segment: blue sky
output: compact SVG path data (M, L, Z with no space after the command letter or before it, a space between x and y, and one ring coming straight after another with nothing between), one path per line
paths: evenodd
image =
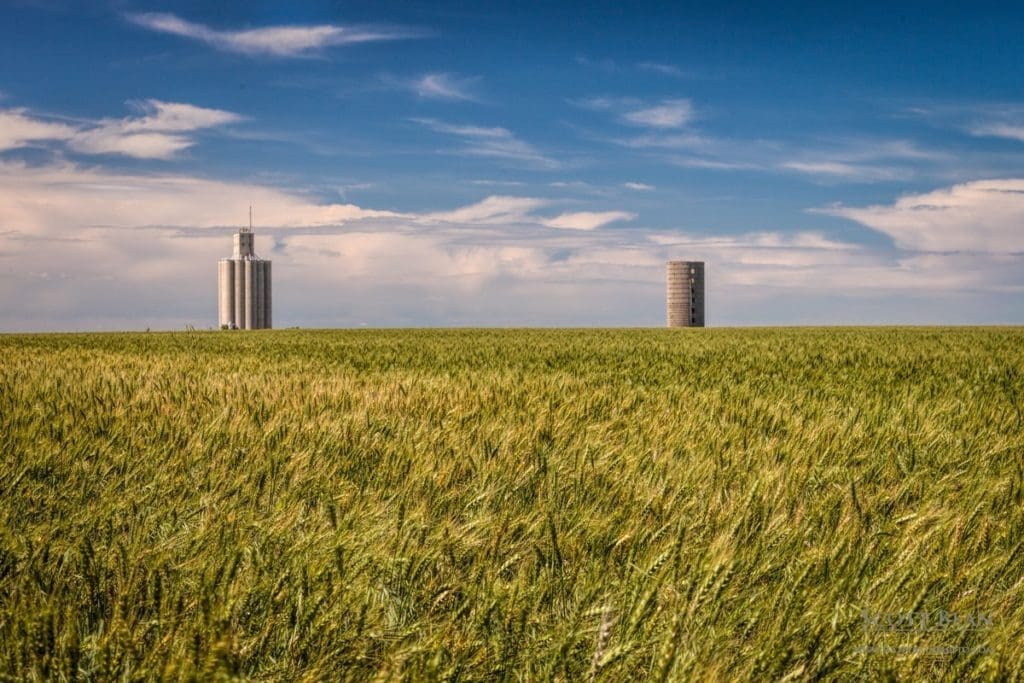
M1024 98L1020 91L1024 10L980 2L951 8L932 3L796 3L726 8L680 3L460 3L426 2L68 3L6 2L0 33L0 208L0 330L203 328L216 324L215 260L229 253L231 233L255 206L258 251L275 262L275 322L278 326L563 325L661 325L664 319L664 261L671 258L707 260L709 325L914 323L927 324L1022 323L1024 307Z

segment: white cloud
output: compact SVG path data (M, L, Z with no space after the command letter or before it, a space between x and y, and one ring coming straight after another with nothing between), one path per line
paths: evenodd
M922 163L949 161L948 155L933 150L923 149L913 142L905 140L882 140L867 138L853 138L828 141L818 149L810 148L792 151L780 150L781 154L788 154L795 158L785 159L778 164L779 168L825 179L832 179L859 182L877 182L909 179L921 171Z
M496 186L519 187L526 184L520 181L485 179L476 179L469 181L470 184L482 186Z
M581 108L600 111L607 110L621 106L628 105L635 105L640 102L634 98L618 98L603 96L593 96L589 97L569 100L569 102Z
M450 211L425 214L425 219L453 223L468 223L472 224L537 222L529 214L534 210L550 204L548 200L533 198L502 196L490 196L477 203Z
M624 188L629 189L636 191L652 191L656 189L654 186L645 183L635 182L626 182L622 184Z
M695 168L713 170L763 170L763 167L753 162L741 161L729 161L699 157L677 156L669 157L669 162L677 166L685 168Z
M671 134L646 134L623 139L617 139L612 141L622 146L639 149L701 149L716 146L716 141L695 133L673 133Z
M178 175L128 175L83 168L70 164L34 167L19 163L0 162L0 230L15 230L23 234L45 237L68 237L89 226L128 228L138 226L180 226L204 228L240 225L247 216L247 206L253 204L260 223L283 227L331 225L364 218L395 217L402 214L384 211L369 211L350 204L321 204L307 200L298 194L260 185L218 181Z
M691 102L686 99L672 99L664 101L659 105L638 109L624 113L622 118L628 123L639 126L658 128L678 128L690 122L693 117L693 108Z
M847 180L861 180L870 181L893 180L904 178L910 174L901 169L881 166L853 163L845 161L826 161L790 161L781 163L780 168L814 176L823 176L839 178Z
M531 197L491 196L471 205L429 214L382 211L346 204L324 204L293 190L170 174L130 175L64 164L42 168L0 161L0 327L6 329L157 328L215 325L215 261L230 252L230 232L245 220L249 202L256 209L257 251L274 260L276 321L279 326L434 325L661 325L663 321L664 260L693 257L708 262L711 322L813 323L910 321L958 322L989 305L987 316L1013 317L1014 308L997 308L1024 293L1024 257L999 253L932 254L850 244L818 231L748 233L731 235L646 229L595 229L611 221L631 218L626 212L590 211L556 214L554 201ZM998 186L1003 194L1018 192L1023 181ZM907 319L890 312L906 300Z
M104 119L91 123L67 124L50 122L27 115L24 109L0 111L0 150L21 147L31 143L62 142L74 151L86 154L115 154L147 159L168 159L195 143L186 133L236 122L242 119L239 115L222 110L205 108L183 103L172 103L151 99L138 104L143 116L115 119Z
M193 141L184 136L159 133L146 133L126 134L122 131L110 128L98 128L78 132L70 142L70 146L73 150L86 154L115 154L144 159L169 159L192 145Z
M648 102L632 97L593 96L584 98L569 100L572 104L589 110L614 112L622 122L633 126L666 130L680 128L690 123L694 117L694 109L690 99L676 98L664 99L657 103Z
M467 143L459 150L461 154L502 159L544 169L554 169L562 166L559 162L545 155L532 145L519 139L507 128L451 124L427 118L414 118L413 121L434 131L459 137Z
M549 218L539 216L534 212L552 204L551 200L537 198L494 195L474 204L449 211L423 214L419 220L457 224L486 225L541 225L553 228L579 230L591 230L615 222L632 220L636 214L623 211L591 211L563 213Z
M891 205L877 205L860 208L839 206L816 210L822 213L848 218L889 236L902 248L924 251L955 251L1004 253L1024 251L1024 179L1011 178L970 182L926 193L903 196Z
M277 57L300 57L326 47L390 40L413 37L409 32L348 27L333 25L277 26L253 29L231 30L217 30L199 23L191 22L168 13L143 13L129 15L128 19L137 25L155 31L193 39L207 44L216 49L249 55L261 55Z
M971 128L970 131L973 135L981 137L999 137L1024 142L1024 125L1017 125L1001 123L989 123L991 124L977 125Z
M590 58L584 55L579 55L575 57L575 62L583 66L596 68L611 73L620 72L621 68L613 59L608 58L596 59Z
M905 107L902 112L911 116L928 120L931 124L956 129L978 137L995 137L1024 142L1024 104L1007 102L960 102L956 104L928 102L921 106Z
M66 124L46 121L27 115L25 109L0 110L0 150L11 149L28 146L35 142L54 140L65 140L71 138L76 132L75 128Z
M139 107L145 116L114 121L109 121L107 125L115 126L128 133L142 131L182 132L219 126L240 121L242 117L234 113L217 109L199 107L191 104L166 102L154 99L150 99L141 103Z
M649 62L641 62L637 64L637 68L644 70L653 72L668 76L679 78L683 77L685 74L682 69L674 65L647 61Z
M633 220L636 214L620 211L605 211L603 212L585 212L565 213L544 222L546 226L557 228L579 230L591 230L613 222Z
M194 144L194 140L183 133L230 124L242 120L241 116L224 110L204 108L184 103L172 103L151 99L139 104L144 116L119 119L103 119L94 127L81 130L71 138L69 146L76 151L89 154L117 154L141 158L167 159Z
M442 73L431 73L425 75L413 82L412 87L415 92L422 97L436 99L459 100L471 100L475 99L468 89L470 83L470 79L459 79L450 74Z

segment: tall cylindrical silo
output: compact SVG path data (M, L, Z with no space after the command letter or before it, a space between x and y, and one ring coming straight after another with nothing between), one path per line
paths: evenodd
M234 318L234 263L229 259L223 259L219 261L218 274L219 308L218 322L219 326L233 327Z
M245 294L244 281L244 267L242 261L233 259L234 307L234 319L235 327L239 329L244 329Z
M674 261L667 264L666 277L666 315L668 327L683 327L687 318L686 302L687 294L685 284L685 262Z
M264 303L265 327L269 329L272 328L272 297L271 274L271 261L264 261Z
M670 261L666 268L666 315L668 327L701 327L705 325L704 314L705 310L704 291L704 262L696 261Z
M254 323L254 329L262 329L265 327L264 318L264 310L263 293L264 285L263 278L264 272L262 260L253 260L254 276L254 285L253 289L254 295L253 311Z
M241 262L244 264L244 280L245 302L244 312L245 322L245 329L254 329L255 320L254 311L254 286L255 272L253 259L246 259Z

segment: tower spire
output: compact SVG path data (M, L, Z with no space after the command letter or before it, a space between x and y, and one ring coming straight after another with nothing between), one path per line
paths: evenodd
M249 212L249 229L251 233L252 231L253 224L252 217L252 206L250 203Z

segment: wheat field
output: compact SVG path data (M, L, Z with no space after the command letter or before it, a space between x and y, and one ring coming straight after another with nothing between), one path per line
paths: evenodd
M657 680L1022 680L1024 673L1024 333L1022 328L275 331L0 336L0 670L8 680Z

